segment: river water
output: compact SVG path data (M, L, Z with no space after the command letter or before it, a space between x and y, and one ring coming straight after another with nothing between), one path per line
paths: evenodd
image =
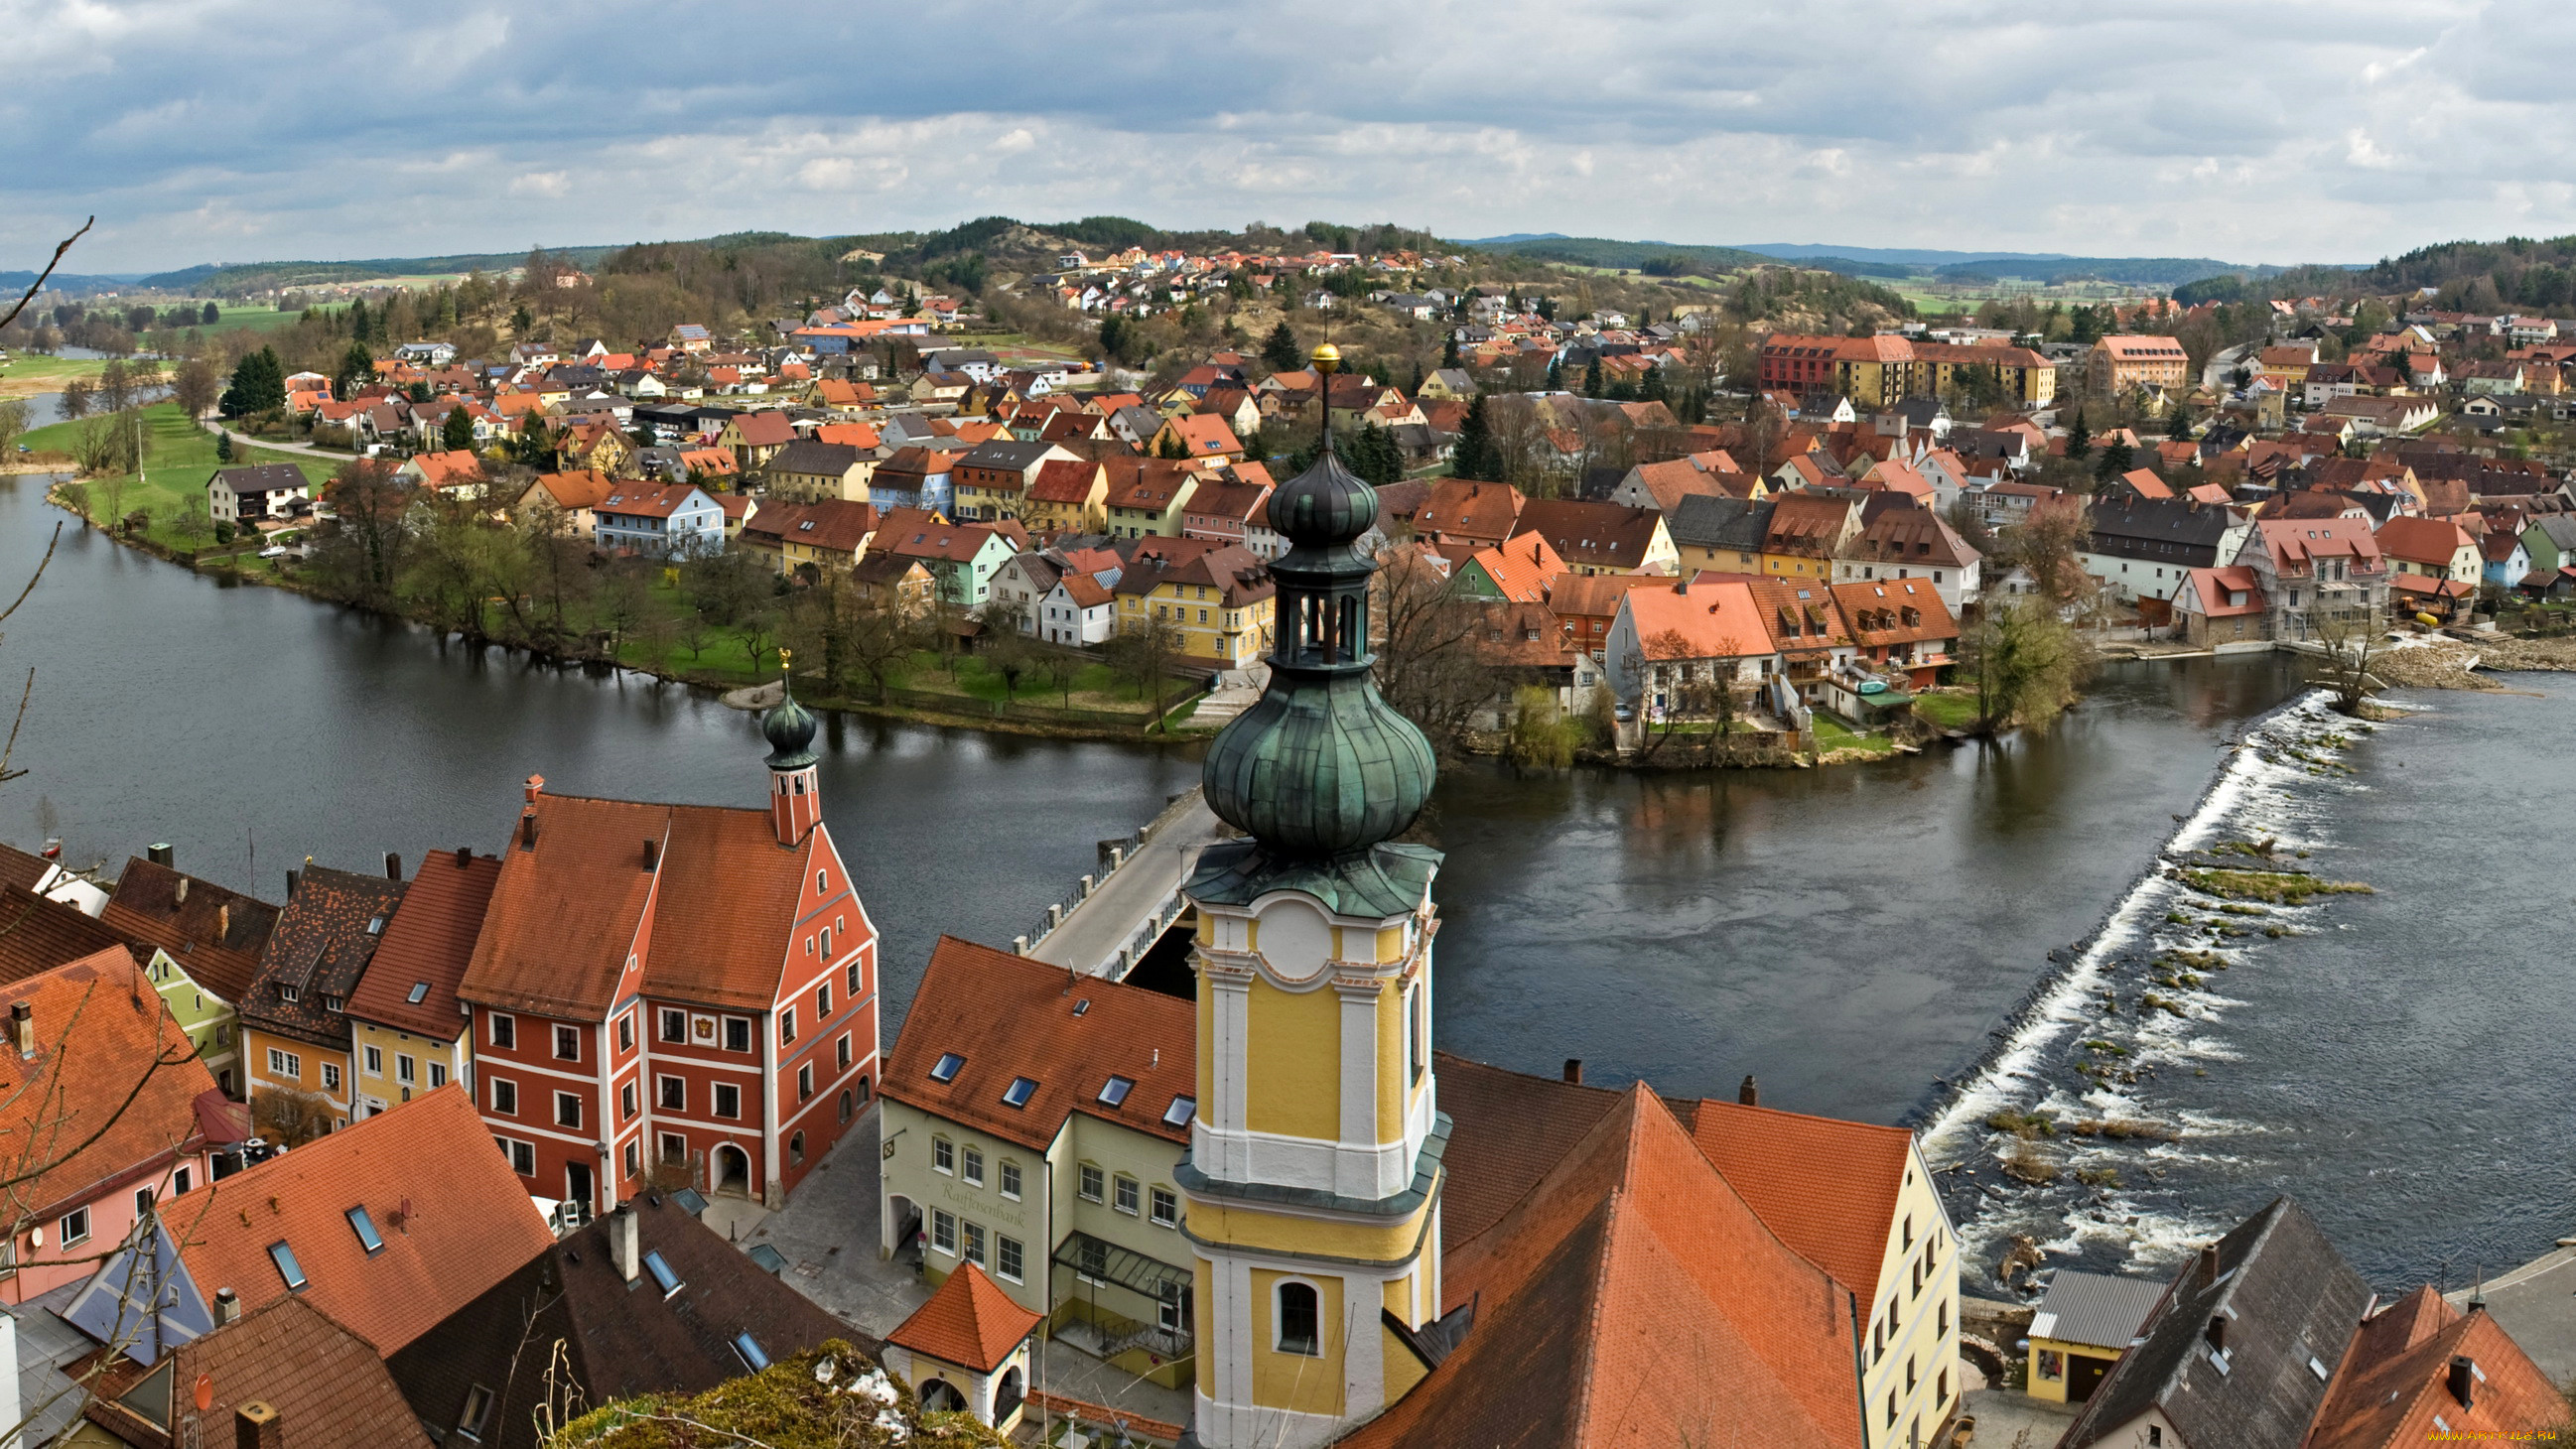
M1989 1254L2018 1232L2090 1262L2144 1267L2286 1187L2308 1201L2367 1275L2390 1287L2437 1271L2441 1258L2518 1263L2565 1230L2539 1213L2549 1191L2517 1165L2565 1160L2563 1043L2538 1051L2507 1028L2576 1014L2549 946L2568 893L2540 849L2569 767L2530 739L2569 722L2559 699L2443 695L2434 713L2356 740L2347 777L2291 771L2211 792L2252 757L2230 743L2298 690L2294 666L2260 657L2112 668L2088 701L2050 733L1864 767L1693 776L1584 771L1526 781L1484 762L1447 770L1425 828L1445 851L1438 1033L1449 1050L1540 1073L1580 1056L1595 1083L1646 1079L1667 1096L1730 1095L1750 1072L1770 1105L1877 1121L1929 1121L1965 1235ZM354 870L505 836L527 773L560 790L687 802L759 804L766 786L756 722L705 695L631 676L562 671L257 587L225 588L69 525L45 583L0 630L0 681L38 675L0 808L0 839L63 838L76 865L173 843L182 868L274 898L304 856ZM889 1041L939 933L1005 945L1094 864L1096 841L1128 832L1197 780L1192 750L1056 742L836 718L824 734L824 810L882 934ZM2317 907L2311 933L2258 945L2174 1037L2190 1058L2132 1089L2136 1114L2204 1124L2137 1162L2124 1190L2029 1189L1997 1178L1984 1113L2087 1086L2070 1074L2082 1012L2057 999L2027 1022L2011 1013L2086 942L2100 956L2146 904L2138 881L2177 834L2257 827L2304 842L2327 872L2372 880L2383 893ZM13 594L56 519L37 479L0 479L0 592ZM2013 1078L1971 1071L2005 1043ZM1969 1105L1950 1111L1942 1082L1965 1078Z

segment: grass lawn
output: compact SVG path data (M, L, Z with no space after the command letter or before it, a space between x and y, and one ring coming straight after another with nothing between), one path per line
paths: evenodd
M218 466L215 436L188 423L176 404L163 403L142 409L151 431L141 480L129 474L83 480L94 514L105 515L108 494L122 486L116 507L129 514L140 509L152 515L147 536L169 548L210 547L211 532L191 542L176 525L190 503L202 503L204 483ZM317 488L336 471L336 462L254 448L234 460L240 464L281 462L295 464ZM56 424L27 433L21 441L36 451L75 452L80 432L95 419Z
M1841 750L1860 750L1872 753L1889 753L1893 747L1891 739L1883 733L1863 734L1838 717L1818 709L1813 715L1813 730L1817 749L1820 753Z
M1915 695L1913 707L1918 716L1943 729L1965 729L1973 727L1977 722L1978 712L1974 695L1962 692L1928 692Z

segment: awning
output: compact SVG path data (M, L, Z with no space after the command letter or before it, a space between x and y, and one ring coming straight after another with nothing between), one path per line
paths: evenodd
M1194 1281L1192 1272L1078 1231L1069 1234L1057 1248L1053 1261L1091 1278L1121 1286L1155 1301L1173 1300Z

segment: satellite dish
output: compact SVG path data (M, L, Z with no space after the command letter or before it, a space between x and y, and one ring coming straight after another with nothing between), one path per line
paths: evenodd
M193 1399L198 1410L202 1413L210 1410L213 1404L214 1388L210 1374L202 1373L196 1377L193 1390Z

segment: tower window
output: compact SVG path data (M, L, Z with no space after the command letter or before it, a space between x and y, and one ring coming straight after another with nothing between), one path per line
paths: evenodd
M1277 1290L1278 1352L1312 1356L1319 1356L1319 1303L1316 1289L1310 1283L1283 1282Z

